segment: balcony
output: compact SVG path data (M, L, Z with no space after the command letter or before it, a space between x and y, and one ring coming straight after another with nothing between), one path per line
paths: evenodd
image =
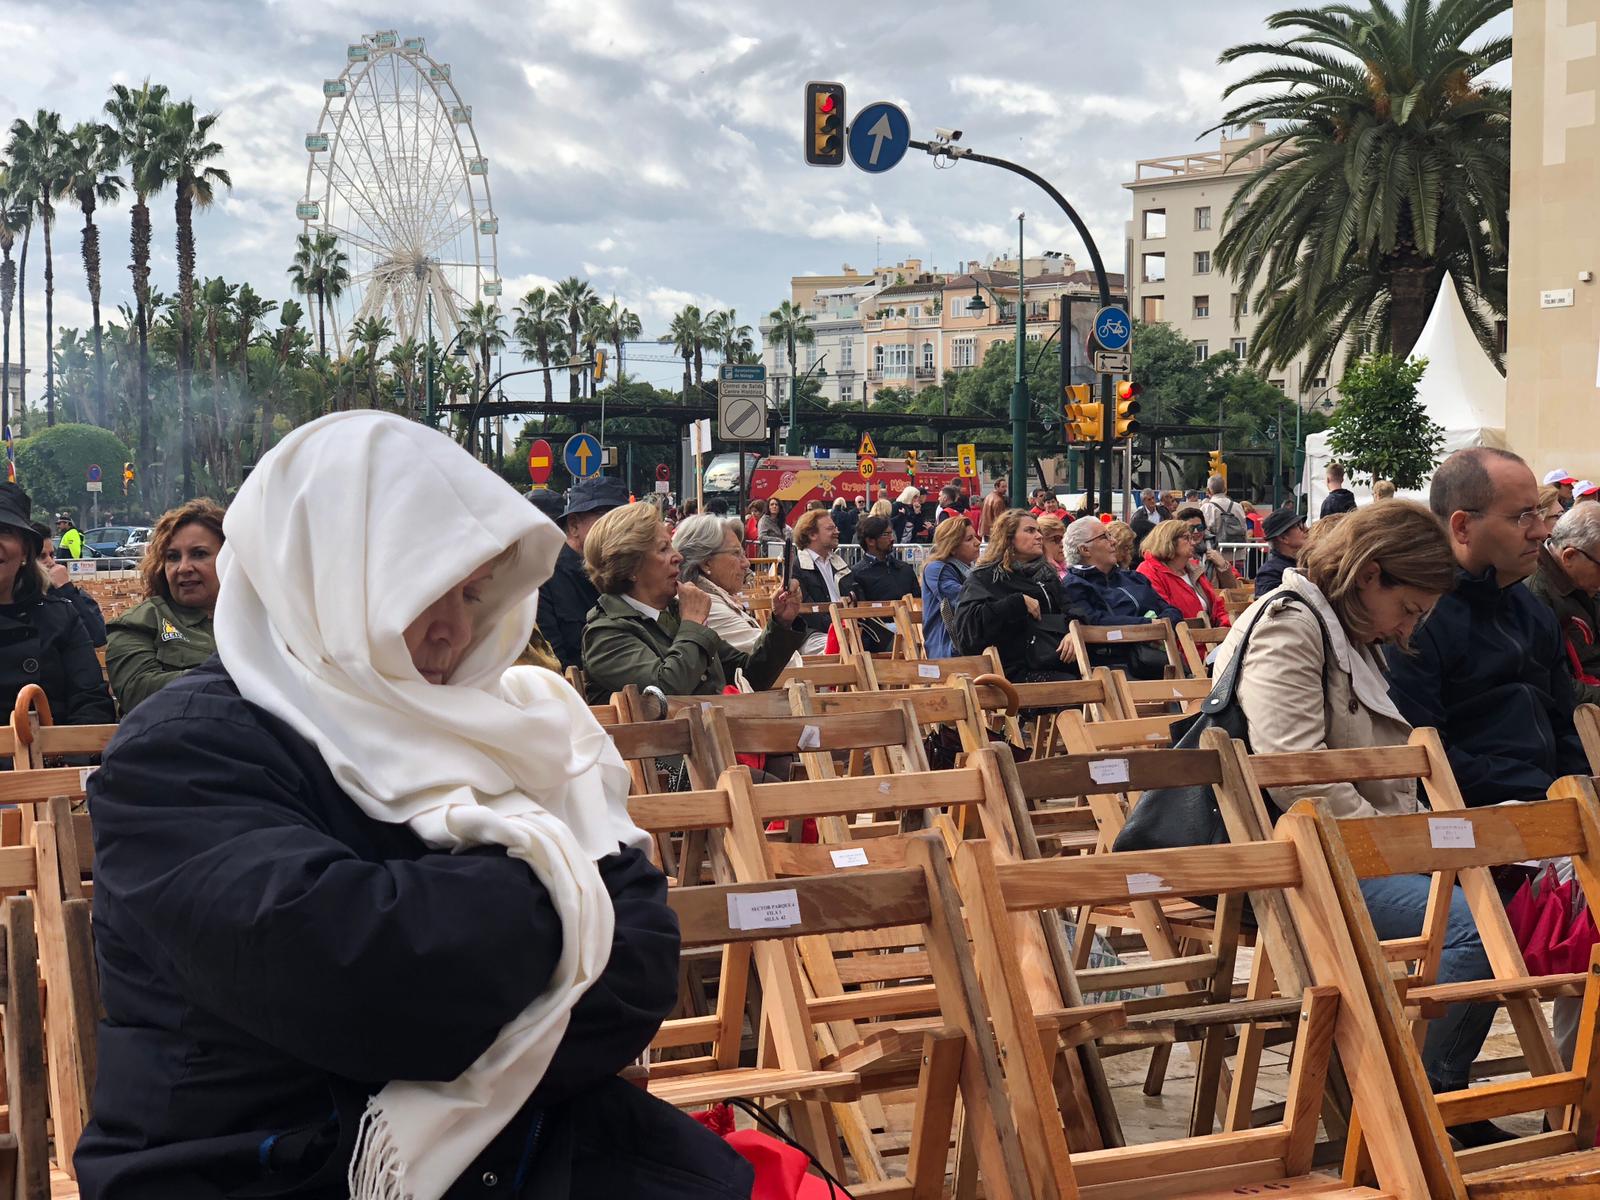
M933 368L919 367L914 370L914 377L917 382L932 382L936 379L937 371Z
M885 315L864 320L864 329L868 332L881 331L887 329L936 329L941 326L942 316L934 314L925 314L917 317Z

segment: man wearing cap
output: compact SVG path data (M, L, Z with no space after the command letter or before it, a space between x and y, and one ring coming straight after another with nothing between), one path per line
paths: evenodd
M1254 581L1255 595L1258 599L1281 586L1283 571L1296 565L1298 554L1307 539L1307 530L1304 521L1294 509L1280 508L1270 513L1263 522L1263 534L1272 551L1257 573Z
M583 551L589 529L606 513L629 503L627 490L620 479L597 475L579 481L567 492L565 508L556 519L566 535L566 545L561 548L552 576L540 589L537 624L564 667L582 666L581 640L587 614L599 601L599 594L584 568ZM542 510L547 502L530 497Z
M68 512L60 512L57 518L56 548L58 556L76 559L82 558L83 554L82 534L75 526L72 514Z
M1574 502L1574 485L1580 481L1564 468L1558 468L1547 473L1543 478L1543 485L1547 487L1555 487L1558 491L1561 507L1569 510Z

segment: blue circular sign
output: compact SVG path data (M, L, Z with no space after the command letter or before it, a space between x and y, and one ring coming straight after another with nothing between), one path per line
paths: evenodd
M1108 306L1101 309L1096 313L1093 324L1095 340L1103 349L1114 352L1124 350L1131 342L1131 322L1126 311L1119 306Z
M90 482L102 482L102 468L98 465L91 465L88 469L87 475Z
M591 435L586 433L578 433L569 438L563 449L563 460L570 474L575 478L585 478L598 474L601 467L602 452L599 441Z
M858 111L848 130L848 150L851 160L858 168L871 173L881 173L897 165L905 155L911 139L909 121L902 109L889 102L874 102Z

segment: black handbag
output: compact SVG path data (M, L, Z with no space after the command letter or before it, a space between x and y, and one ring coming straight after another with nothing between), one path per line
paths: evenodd
M1211 784L1199 784L1147 790L1134 806L1111 848L1116 852L1177 848L1227 843L1229 837ZM1176 749L1201 749L1201 734L1214 727L1249 746L1247 721L1235 693L1239 676L1258 618L1249 626L1239 647L1197 713L1173 726ZM1285 590L1270 597L1304 604L1315 615L1324 640L1323 693L1327 693L1329 662L1332 656L1326 625L1317 609L1296 593ZM1275 818L1276 810L1269 804L1269 812Z

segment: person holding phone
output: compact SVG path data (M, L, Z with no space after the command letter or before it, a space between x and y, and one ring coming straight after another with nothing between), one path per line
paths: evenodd
M673 548L683 559L679 572L680 581L704 591L711 600L706 626L729 645L745 653L753 653L766 629L748 610L744 596L751 567L743 549L741 521L701 514L680 522L673 534ZM791 546L785 557L784 593L790 591L789 570L794 554ZM788 660L789 667L802 665L798 652Z

